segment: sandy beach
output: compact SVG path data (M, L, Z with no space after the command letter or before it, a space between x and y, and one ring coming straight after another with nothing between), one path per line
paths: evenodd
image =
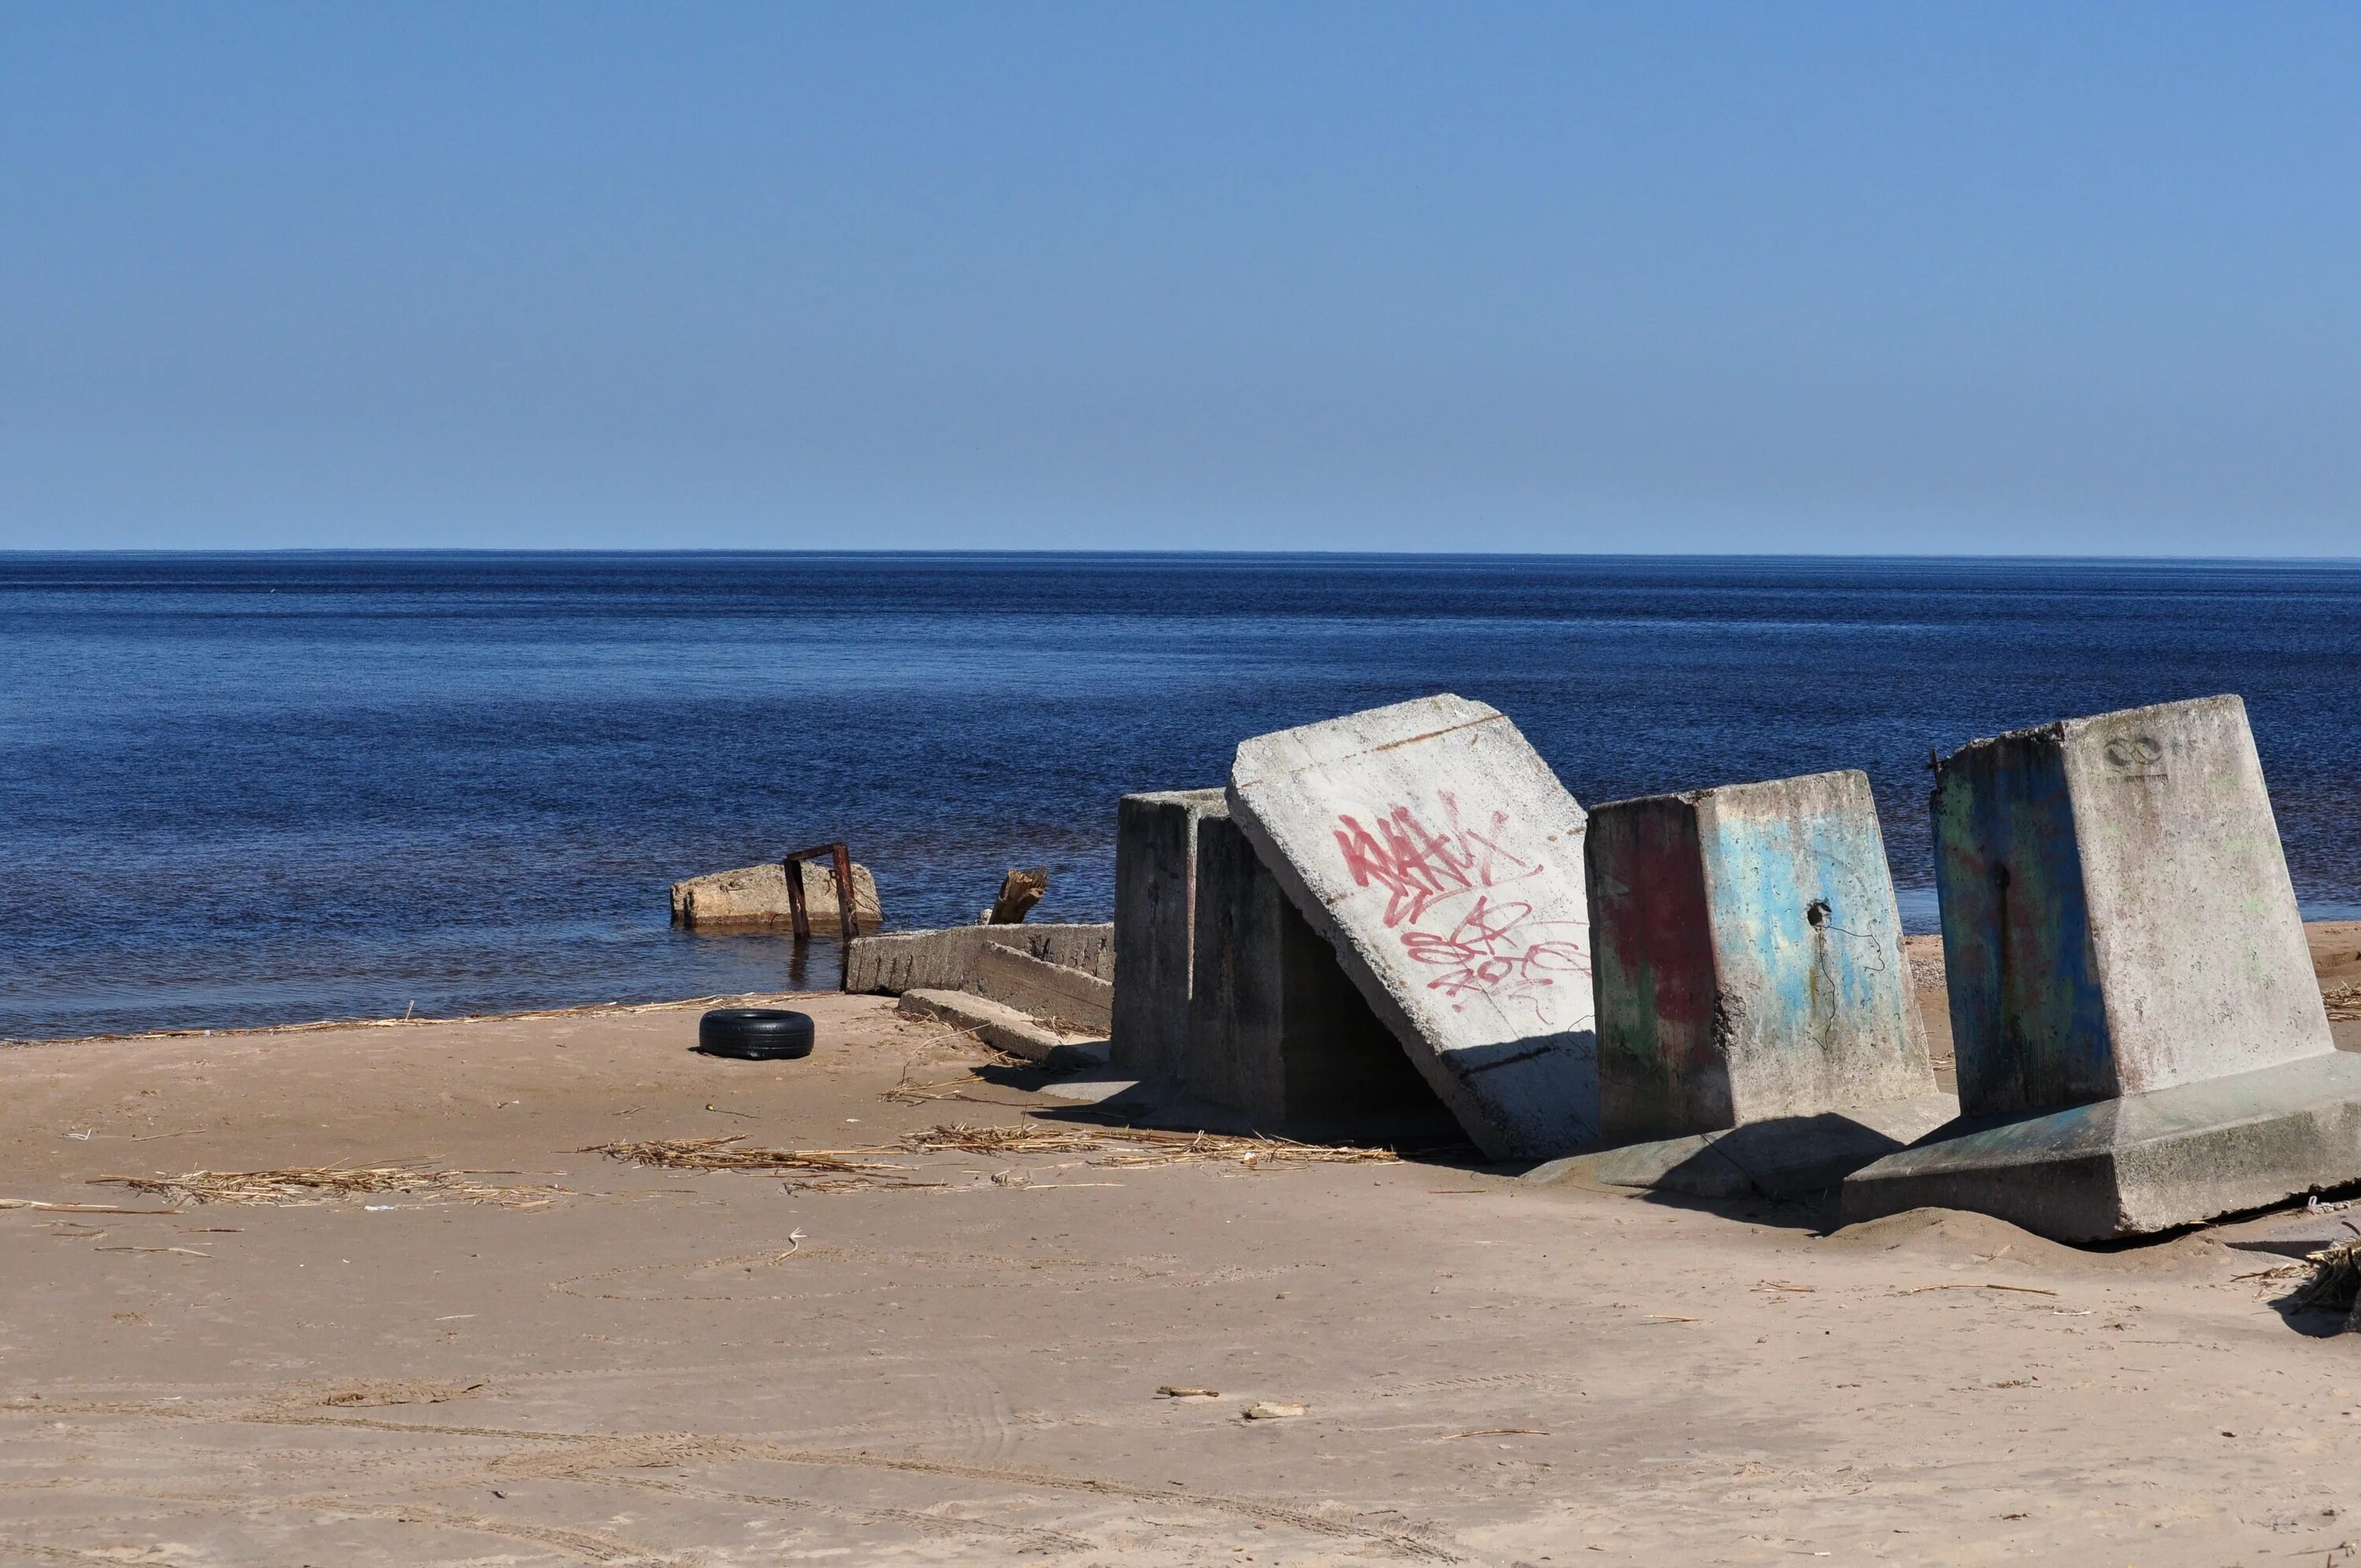
M1088 1136L1080 1113L944 1028L896 1017L887 998L809 995L821 1045L807 1061L749 1065L693 1055L697 1004L483 1020L47 1044L11 1050L0 1135L0 1199L147 1212L0 1211L10 1265L0 1286L0 1562L121 1563L764 1563L809 1560L1202 1563L2341 1563L2361 1553L2361 1342L2274 1308L2295 1283L2279 1256L2234 1245L2284 1221L2268 1215L2115 1251L2077 1252L1978 1215L1924 1211L1837 1232L1823 1206L1676 1201L1576 1184L1542 1188L1456 1159L1255 1164ZM448 1185L300 1205L192 1202L93 1179L403 1164ZM588 1150L633 1140L735 1137L750 1147L873 1151L853 1178L643 1168ZM1027 1124L1082 1133L1063 1152L997 1154L898 1148L933 1127ZM2324 988L2361 976L2361 926L2312 927Z

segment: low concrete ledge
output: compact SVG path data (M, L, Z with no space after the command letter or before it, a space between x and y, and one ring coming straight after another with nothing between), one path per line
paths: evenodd
M1113 984L1086 971L1038 959L1020 948L986 942L980 949L975 974L970 990L1077 1033L1109 1033L1112 1023Z
M1023 925L968 926L857 938L849 946L845 989L854 992L898 994L916 989L963 990L975 983L984 947L1007 948L1046 963L1057 965L1112 982L1114 963L1113 925Z
M1543 1184L1578 1172L1603 1185L1663 1190L1704 1198L1800 1196L1838 1187L1849 1175L1957 1118L1957 1100L1940 1093L1897 1102L1762 1121L1726 1130L1638 1144L1547 1163L1526 1174L1524 1180Z
M1842 1217L1849 1223L1921 1207L1954 1208L1989 1213L2063 1243L2102 1242L2175 1229L2361 1180L2361 1057L2337 1052L2043 1114L1959 1122L1853 1174L1842 1186Z
M936 1020L969 1033L986 1045L1032 1061L1045 1061L1066 1043L1060 1035L1029 1016L1002 1003L963 991L920 989L904 992L895 1010L906 1016Z

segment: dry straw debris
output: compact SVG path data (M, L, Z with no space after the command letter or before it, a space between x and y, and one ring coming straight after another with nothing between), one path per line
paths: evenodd
M994 1125L946 1123L906 1135L893 1145L829 1150L786 1150L743 1146L741 1136L657 1139L601 1145L584 1150L636 1165L684 1169L776 1172L800 1178L797 1186L813 1190L851 1190L867 1188L944 1188L950 1183L916 1179L911 1167L877 1158L895 1154L969 1154L998 1157L1031 1154L1078 1154L1097 1156L1084 1163L1100 1167L1139 1168L1192 1162L1233 1163L1254 1170L1287 1164L1386 1162L1399 1157L1391 1149L1301 1144L1280 1139L1119 1127L1095 1127L1023 1123Z
M475 1179L517 1172L429 1169L408 1166L367 1168L334 1167L234 1172L198 1170L176 1176L137 1177L111 1176L93 1179L93 1184L120 1185L182 1205L208 1204L305 1206L377 1195L408 1195L440 1201L494 1204L521 1210L548 1206L565 1188L489 1184Z
M2344 1332L2361 1331L2361 1238L2308 1255L2307 1260L2313 1271L2312 1278L2295 1291L2288 1305L2290 1310L2328 1310L2345 1314Z
M2339 1021L2361 1020L2361 981L2346 983L2323 992L2323 1001L2330 1019Z
M853 1157L887 1150L785 1150L741 1146L742 1135L714 1137L660 1138L600 1145L578 1152L600 1154L632 1165L676 1169L785 1173L799 1178L796 1186L814 1190L850 1190L864 1188L925 1188L949 1185L910 1179L906 1168Z

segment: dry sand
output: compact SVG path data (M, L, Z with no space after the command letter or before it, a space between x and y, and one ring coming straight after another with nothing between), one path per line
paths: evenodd
M697 1007L33 1047L0 1054L0 1198L166 1208L95 1176L412 1162L516 1193L513 1206L389 1193L308 1207L203 1205L163 1215L0 1212L0 1562L183 1564L958 1563L2009 1563L2333 1564L2361 1558L2361 1341L2275 1310L2290 1280L2252 1277L2280 1260L2225 1245L2275 1223L2257 1220L2111 1253L2075 1252L1982 1217L1926 1211L1828 1234L1825 1210L1523 1186L1508 1174L1435 1160L1381 1165L1097 1164L1098 1154L884 1156L940 1188L814 1192L769 1175L636 1169L580 1150L620 1139L728 1135L801 1149L884 1144L938 1124L1072 1115L938 1026L898 1020L882 999L813 996L820 1049L803 1063L739 1064L691 1055ZM2361 973L2361 928L2316 927L2325 956ZM1245 1420L1256 1402L1305 1406L1300 1417ZM885 1099L905 1079L961 1098Z

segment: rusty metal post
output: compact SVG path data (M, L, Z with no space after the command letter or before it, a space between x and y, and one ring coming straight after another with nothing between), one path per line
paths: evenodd
M849 984L851 962L850 943L859 932L850 849L841 841L834 841L791 853L783 859L783 870L786 878L794 935L798 945L807 942L811 935L808 914L800 876L803 862L829 855L836 883L841 957L840 988Z
M808 915L800 873L804 857L799 854L791 854L784 858L782 864L789 901L792 934L798 944L807 942L811 935Z
M851 856L847 846L839 841L832 849L842 939L847 943L859 934L856 901Z

